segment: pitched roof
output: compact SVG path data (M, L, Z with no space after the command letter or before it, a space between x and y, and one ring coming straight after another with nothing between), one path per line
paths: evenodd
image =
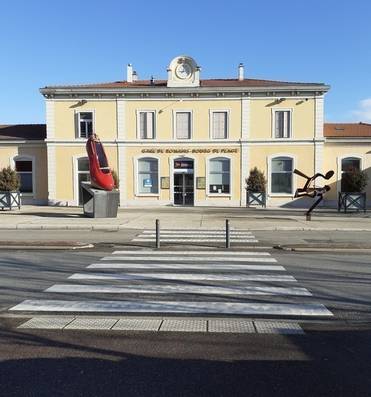
M291 82L270 80L252 79L246 79L242 80L234 79L208 79L200 81L200 87L238 87L255 88L291 86L323 86L323 83L313 83ZM77 88L94 88L98 89L125 88L138 88L161 87L167 87L167 80L139 80L135 82L120 81L92 84L71 85L51 86L44 87L45 89L52 88L58 89L59 88L70 89Z
M371 124L365 123L359 122L361 123L324 123L324 136L330 138L350 138L363 137L367 137L371 138Z
M0 125L0 141L23 140L44 140L46 137L46 124L16 124L14 125Z

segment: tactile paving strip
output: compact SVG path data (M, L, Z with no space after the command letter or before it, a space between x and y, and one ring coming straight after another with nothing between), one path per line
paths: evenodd
M113 330L117 330L138 331L158 331L163 320L159 319L138 319L132 318L134 319L127 318L129 319L121 319L116 323L112 329Z
M81 329L102 330L108 330L112 328L118 320L117 319L107 318L76 318L76 319L66 326L65 329Z
M208 320L208 332L217 333L254 333L256 332L252 321L242 320L222 320L215 319L217 320Z
M183 319L185 320L179 319L165 319L161 326L160 331L183 332L207 332L207 320L193 320Z
M304 334L304 332L300 325L296 323L286 322L278 322L258 321L254 322L257 332L263 334L263 333L268 334Z
M19 328L48 329L62 329L74 320L74 317L34 317L17 327Z

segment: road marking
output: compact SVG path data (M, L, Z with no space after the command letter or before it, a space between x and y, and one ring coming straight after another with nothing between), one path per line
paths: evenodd
M233 264L209 264L211 263L203 264L195 264L159 263L109 263L95 263L86 267L92 269L157 269L157 270L161 269L168 270L172 269L179 270L212 270L216 271L225 270L256 270L279 271L285 271L285 267L278 265L255 265Z
M166 251L158 250L160 251L136 250L138 251L130 250L118 250L111 253L114 255L121 255L125 254L136 255L149 255L153 256L153 255L157 256L167 254L171 255L192 256L196 255L197 256L212 256L225 257L229 258L230 256L234 257L235 256L270 256L271 254L267 252L235 251L228 252L224 251Z
M26 300L8 310L13 311L35 311L68 312L117 312L140 313L171 313L194 314L259 315L300 316L334 316L323 304L284 304L266 303L212 302L169 301L137 301L133 300L119 301L79 301L57 300Z
M217 239L219 238L210 239L204 238L206 239L187 239L184 237L180 239L176 238L172 239L168 238L160 238L161 243L162 242L223 242L227 240L225 239ZM252 239L241 239L231 238L230 240L231 242L256 243L258 242L258 240ZM157 240L154 238L135 238L130 241L139 242L139 241L146 242L152 242Z
M226 234L218 233L186 233L184 234L180 233L174 234L176 233L161 232L159 237L176 237L189 238L196 237L200 238L207 237L225 237ZM230 236L232 238L255 238L255 236L250 233L248 234L235 234L231 233ZM142 233L137 236L140 237L156 237L156 233Z
M313 295L305 288L297 287L279 287L257 286L233 286L225 287L221 286L187 285L178 284L174 285L154 284L148 285L132 285L128 286L106 285L63 284L56 284L44 290L46 292L69 293L95 293L144 294L202 294L225 295L284 295L309 296Z
M206 234L221 235L225 235L227 231L223 230L197 230L191 231L187 229L188 230L176 230L162 229L160 230L161 234L180 234L184 235L189 234L195 235L196 234ZM253 233L250 231L243 232L241 231L235 231L231 230L229 235L250 235ZM145 230L140 234L156 234L156 230Z
M197 273L199 274L191 273L155 273L150 273L76 273L68 277L69 279L86 280L154 280L188 280L211 281L249 281L272 282L298 282L293 276L287 275L251 275L229 274L213 274Z
M259 258L249 257L235 257L231 258L221 257L206 258L196 257L168 257L164 256L164 257L157 256L151 258L147 256L108 256L100 259L103 261L124 261L128 260L147 261L175 262L181 261L182 262L186 261L189 262L260 262L275 263L278 261L273 258L265 258L257 257Z

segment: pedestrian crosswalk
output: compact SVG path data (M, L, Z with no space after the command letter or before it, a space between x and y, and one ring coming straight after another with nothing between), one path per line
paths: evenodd
M161 229L159 234L160 236L160 241L166 243L221 243L226 242L226 230L220 229L210 229L206 230L200 229ZM230 242L236 245L258 243L258 241L252 233L251 231L243 230L238 230L232 229L230 232ZM156 242L156 231L152 229L148 229L142 231L139 235L132 239L133 242Z
M199 316L199 320L189 320L195 323L176 325L174 330L206 329L210 332L230 332L228 330L255 330L260 333L269 332L265 329L271 329L273 333L279 329L284 333L291 331L296 334L300 327L283 321L307 318L327 318L333 315L323 304L319 303L308 289L300 285L294 276L286 274L285 266L277 261L269 252L246 247L245 249L233 250L211 249L206 250L152 249L135 249L117 250L95 262L88 265L84 270L69 276L65 282L52 285L43 292L45 299L27 299L8 310L15 312L27 312L47 315L56 313L69 314L64 320L51 318L35 317L20 327L25 328L80 329L84 323L87 330L95 325L96 329L120 329L137 325L140 330L146 320L130 318L113 320L108 318L85 323L82 317L71 317L71 313L78 316L94 313L98 315L113 313L123 315L154 316L163 316L159 319L148 318L148 326L161 331L167 330L174 321L170 319L166 320L166 316ZM184 230L182 240L187 242L197 234L201 239L222 235L223 231L206 231ZM232 241L252 241L256 238L249 232L233 230ZM274 324L248 320L252 317L261 318L274 318L280 320ZM241 323L229 323L232 317L240 317ZM152 232L144 231L141 235L153 237ZM218 316L219 320L210 319L206 316ZM169 237L170 241L175 241L174 237Z

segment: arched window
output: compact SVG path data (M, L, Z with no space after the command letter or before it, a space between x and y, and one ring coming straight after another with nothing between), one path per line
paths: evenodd
M209 193L213 193L220 194L220 193L229 194L230 192L230 159L221 157L219 158L214 158L209 161Z
M158 183L158 160L154 158L142 158L138 160L138 194L158 194L159 190Z
M293 159L289 157L276 157L271 160L271 193L292 194L293 190Z
M14 157L15 169L20 179L20 192L25 193L30 193L30 194L34 193L34 169L33 158L26 156L19 156L15 158Z
M351 188L352 184L351 181L352 177L352 173L355 171L360 171L361 167L361 163L360 158L352 157L346 157L348 158L343 158L341 162L341 191L344 192L350 192L354 189Z

